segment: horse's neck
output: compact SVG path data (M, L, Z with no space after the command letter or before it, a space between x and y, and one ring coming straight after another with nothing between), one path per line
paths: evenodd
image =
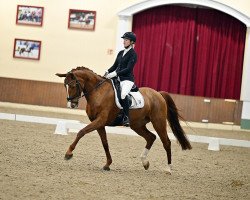
M90 80L86 82L84 87L85 91L88 95L85 96L88 104L93 106L90 106L93 108L102 101L103 97L103 96L107 96L105 95L103 95L106 90L106 92L112 90L112 85L110 81L105 80L105 79L98 76L93 76L95 77L90 77Z
M97 85L99 83L102 81L102 78L94 74L90 73L88 76L88 80L84 82L86 83L85 84L84 87L87 93L91 92Z

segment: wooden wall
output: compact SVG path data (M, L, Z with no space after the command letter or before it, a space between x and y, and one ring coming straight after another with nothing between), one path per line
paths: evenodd
M180 111L180 113L183 117L189 121L210 123L214 123L233 124L240 125L241 119L242 105L242 101L241 101L222 99L211 98L199 97L180 95L172 94L171 95Z
M66 98L66 92L64 87L62 83L55 83L38 81L24 80L20 79L2 78L0 76L0 102L8 102L26 104L46 106L59 107L65 108L67 103ZM233 124L240 125L241 117L242 105L242 101L236 101L220 99L199 97L181 95L171 94L181 114L187 121L201 122ZM86 100L83 98L80 102L79 108L85 109L86 104Z
M19 79L3 78L0 77L0 101L4 102L8 102L26 104L46 106L59 107L65 108L67 106L66 95L66 91L64 85L61 83L56 83L37 81ZM84 99L84 103L81 101L80 107L83 108L83 104L87 105Z

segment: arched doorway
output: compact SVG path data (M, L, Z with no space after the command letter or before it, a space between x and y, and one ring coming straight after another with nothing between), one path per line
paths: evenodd
M150 1L145 1L137 3L122 10L118 14L119 19L118 22L117 34L116 51L120 50L122 48L122 44L120 41L120 37L124 32L132 30L132 25L133 15L147 9L152 8L159 6L179 4L184 4L194 6L203 6L215 9L228 14L232 16L240 21L245 24L247 28L246 41L246 46L244 54L243 72L242 76L241 93L240 98L241 100L249 102L249 108L250 106L250 86L246 78L250 76L250 58L250 43L250 18L239 11L227 5L220 2L208 0L195 0L197 1L189 0L148 0Z

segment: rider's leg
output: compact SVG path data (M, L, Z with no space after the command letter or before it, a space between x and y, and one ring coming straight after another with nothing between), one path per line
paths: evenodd
M120 83L121 85L121 93L122 105L125 116L124 122L122 123L126 126L129 126L130 121L129 120L129 101L128 96L127 96L130 91L132 88L134 84L132 81L129 81L125 80Z
M128 95L124 98L126 99L122 99L122 103L123 111L125 116L124 117L123 124L124 126L128 126L130 125L129 114L129 108Z

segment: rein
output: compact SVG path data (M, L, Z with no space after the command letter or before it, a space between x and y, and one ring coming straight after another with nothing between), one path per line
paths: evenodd
M71 97L67 97L67 101L70 101L76 98L78 98L78 100L83 97L89 95L92 91L96 89L100 86L106 81L109 79L105 79L101 81L93 88L88 92L84 92L84 88L83 88L78 80L74 75L73 72L72 74L74 78L72 81L64 85L70 85L73 81L77 81L76 82L77 91L75 95ZM81 96L81 92L83 93Z
M83 94L80 98L88 95L94 90L98 88L100 86L106 81L109 79L103 79L105 80L101 81L93 88L88 92L84 92L82 86L81 86L79 82L79 84L81 87Z

